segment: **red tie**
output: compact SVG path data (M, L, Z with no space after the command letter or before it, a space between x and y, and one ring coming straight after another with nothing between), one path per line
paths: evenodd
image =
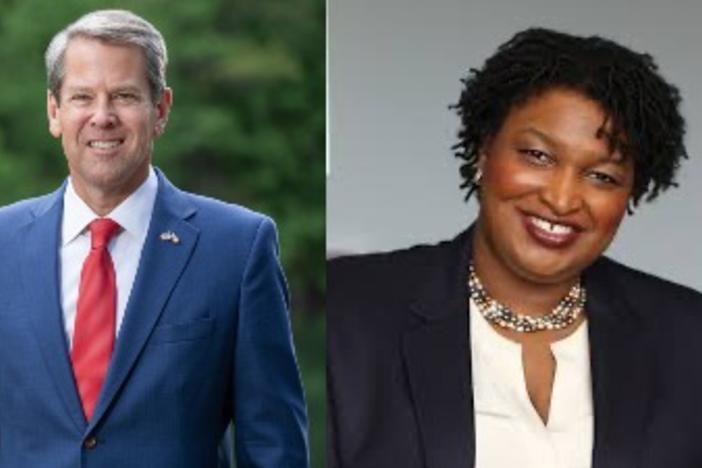
M115 335L116 283L113 263L107 247L110 240L120 227L115 221L107 218L101 218L93 221L89 226L91 234L91 249L83 265L80 282L71 358L74 373L85 416L88 421L92 418L109 364L113 349Z

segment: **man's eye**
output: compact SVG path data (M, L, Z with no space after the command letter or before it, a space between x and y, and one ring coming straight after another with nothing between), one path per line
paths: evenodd
M77 94L71 96L71 100L80 102L83 101L87 101L91 99L91 96L86 94Z
M138 99L138 97L136 94L127 92L122 92L124 93L118 93L115 95L115 99L121 101L134 101Z

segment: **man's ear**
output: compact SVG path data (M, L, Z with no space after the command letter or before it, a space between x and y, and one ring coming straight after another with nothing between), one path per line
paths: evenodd
M165 87L160 100L156 105L156 119L154 127L154 137L159 137L164 133L171 107L173 103L173 93L171 87Z
M47 115L49 123L49 131L54 138L59 138L62 133L61 123L58 115L59 111L59 103L57 98L53 94L50 90L47 90Z

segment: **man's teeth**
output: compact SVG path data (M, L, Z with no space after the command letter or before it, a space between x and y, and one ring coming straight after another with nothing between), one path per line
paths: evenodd
M548 232L559 235L572 233L574 227L558 224L552 223L543 219L535 217L531 217L532 222L539 228Z
M117 146L121 143L121 140L104 140L100 141L90 141L88 145L92 148L101 149L109 149L113 148Z

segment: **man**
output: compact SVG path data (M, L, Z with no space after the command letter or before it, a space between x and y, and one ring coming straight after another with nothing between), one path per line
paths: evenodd
M0 209L0 466L13 468L138 467L199 468L230 464L222 458L228 424L234 423L237 466L254 467L304 467L308 465L304 401L291 338L285 280L278 261L275 227L270 219L247 209L179 191L151 164L153 143L164 131L173 97L165 83L166 49L160 33L151 24L130 12L113 10L88 13L55 36L46 52L49 90L47 104L50 133L61 141L70 172L67 181L54 193Z

